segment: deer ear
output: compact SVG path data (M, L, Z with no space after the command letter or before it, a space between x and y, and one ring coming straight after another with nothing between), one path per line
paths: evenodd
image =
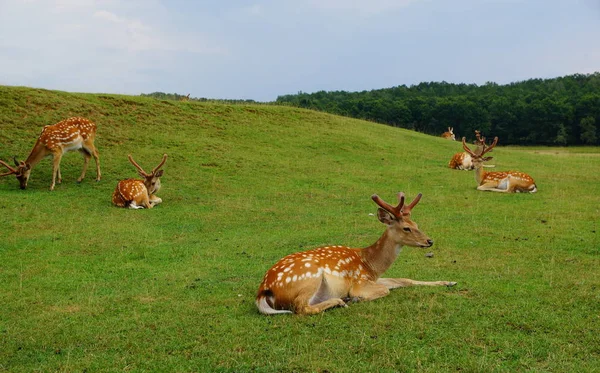
M29 163L25 163L25 170L30 170L31 168L31 164Z
M163 175L164 171L165 170L158 170L160 171L156 172L155 177L161 177Z
M490 157L485 157L481 159L484 161L489 161L493 159L493 157L489 156Z
M378 217L379 221L387 225L391 225L396 220L394 216L389 212L379 207L378 212Z

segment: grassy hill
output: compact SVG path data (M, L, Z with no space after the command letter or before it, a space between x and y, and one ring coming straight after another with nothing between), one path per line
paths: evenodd
M76 153L65 154L61 167L63 183L50 193L51 163L47 158L33 170L28 190L19 190L14 175L0 179L0 225L4 228L0 242L0 371L243 371L316 372L375 371L590 371L600 371L600 221L600 150L596 148L502 148L502 140L492 154L498 170L518 169L534 176L540 193L508 195L476 191L473 172L448 170L447 162L460 148L459 143L387 126L289 107L162 101L149 98L98 94L76 94L0 85L0 159L26 158L43 125L52 124L71 116L83 116L96 122L103 179L96 184L93 166L82 183L76 185L83 159ZM284 255L330 243L363 248L378 239L384 228L372 214L377 210L370 197L373 192L392 202L400 190L410 198L422 191L423 197L412 217L435 242L432 259L422 249L405 248L385 277L458 281L455 288L411 288L395 290L387 297L310 317L290 316L266 317L256 313L254 296L265 271ZM110 198L118 180L137 176L126 157L130 153L146 170L156 165L164 152L169 155L159 194L164 203L149 211L113 208Z

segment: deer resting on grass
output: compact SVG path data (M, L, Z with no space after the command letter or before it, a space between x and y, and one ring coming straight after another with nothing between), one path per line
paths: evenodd
M471 156L468 152L464 151L455 154L448 163L448 167L453 169L464 170L473 170L475 167ZM474 152L479 155L485 145L485 137L481 136L481 132L475 129L476 140L475 141L476 149ZM483 167L496 167L493 165L488 165L484 164Z
M399 205L391 206L375 194L372 198L378 206L378 218L387 228L377 242L364 249L352 248L344 246L328 246L289 255L283 258L267 271L259 288L256 301L259 312L267 315L284 313L315 314L337 306L345 307L347 301L369 301L388 295L391 289L416 285L439 286L453 286L457 282L441 281L426 282L403 278L379 278L393 264L403 245L426 248L432 246L433 242L410 218L412 208L418 203L422 195L418 195L408 206L404 205L405 193L398 193Z
M455 135L453 132L453 127L448 127L448 131L443 133L441 136L443 138L455 141L456 140Z
M160 169L165 164L168 154L164 154L161 162L149 173L145 172L133 159L131 155L128 155L128 160L138 169L138 174L144 178L143 180L137 179L120 180L112 196L112 203L119 207L128 207L132 209L152 208L163 200L155 195L161 187L160 177L162 176L164 171Z
M493 159L490 157L484 157L484 155L492 150L496 145L499 137L495 137L493 143L487 148L484 142L481 153L474 153L466 144L464 136L462 140L464 150L469 153L472 158L475 170L475 178L478 186L477 190L500 192L506 193L523 192L536 193L537 187L532 177L525 173L517 171L500 171L488 172L483 169L483 162Z

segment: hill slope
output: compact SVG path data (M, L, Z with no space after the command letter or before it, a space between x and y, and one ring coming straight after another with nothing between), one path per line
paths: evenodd
M598 223L600 196L600 158L596 149L588 147L586 154L560 149L526 150L498 147L493 153L498 169L518 169L532 174L540 190L532 196L476 192L472 173L447 169L447 162L460 148L459 143L387 126L289 107L161 101L148 98L97 94L76 94L17 87L0 87L0 159L25 158L43 126L76 115L96 121L103 180L95 184L93 169L81 184L75 184L83 160L71 152L62 161L63 184L50 193L50 160L43 160L33 171L28 191L19 190L13 176L0 179L0 223L4 229L1 249L0 369L12 371L51 370L159 370L370 371L374 365L383 370L457 371L523 370L592 371L599 356ZM355 304L314 317L266 317L258 315L252 302L263 273L283 255L325 244L370 245L384 229L372 214L376 209L369 196L375 192L391 202L399 190L411 197L421 191L424 196L412 217L435 241L433 258L425 258L422 250L406 248L387 276L460 282L454 289L399 289L379 301ZM165 152L169 155L159 195L165 202L152 210L134 211L112 207L109 199L118 179L137 176L126 155L131 154L145 168L153 167Z

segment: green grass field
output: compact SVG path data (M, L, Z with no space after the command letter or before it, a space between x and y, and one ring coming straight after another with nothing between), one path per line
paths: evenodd
M63 183L50 193L51 163L47 158L33 170L27 191L20 190L13 175L0 179L0 301L0 371L20 372L81 371L187 372L192 371L321 372L515 372L600 372L600 148L502 148L502 138L492 154L497 170L515 169L529 173L537 182L539 193L510 195L476 191L473 172L448 170L447 161L462 148L459 143L382 125L289 107L164 101L130 96L67 93L0 85L0 159L26 158L43 125L52 124L71 116L83 116L96 122L103 179L97 184L93 165L81 185L76 183L83 161L77 152L65 154L62 164ZM374 193L391 202L400 190L410 199L422 191L423 198L411 216L435 242L432 251L406 247L385 276L459 282L454 288L399 288L384 298L310 316L260 316L253 300L264 272L284 255L332 243L364 248L378 239L385 227L375 218L376 206L369 197ZM158 164L163 153L169 154L159 195L165 202L150 211L113 208L109 200L118 180L137 176L126 155L131 154L146 169Z

